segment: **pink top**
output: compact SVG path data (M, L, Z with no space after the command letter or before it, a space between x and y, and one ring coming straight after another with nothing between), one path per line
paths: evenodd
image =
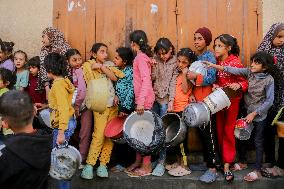
M77 95L75 101L75 106L79 108L81 108L80 107L84 100L86 95L86 84L84 79L83 72L82 68L77 68L79 69L73 69L73 82L76 89L77 87Z
M134 60L133 65L133 80L135 99L135 104L138 105L144 105L144 109L151 109L153 105L155 99L155 95L152 87L151 74L151 67L150 63L151 61L149 57L146 54L142 53L138 53Z

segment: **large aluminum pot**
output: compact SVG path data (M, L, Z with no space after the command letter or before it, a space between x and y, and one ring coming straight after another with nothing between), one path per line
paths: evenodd
M53 149L51 153L51 165L49 173L51 177L52 177L58 180L69 180L74 176L80 165L82 160L80 153L76 148L67 144L67 142L63 145L61 145L54 148Z
M207 74L208 67L201 61L196 61L194 62L190 65L189 70L190 71L200 74L204 76ZM195 81L193 80L190 81L194 84L195 84Z
M227 107L228 108L231 104L229 97L226 94L221 88L217 88L210 94L205 98L204 98L203 102L209 107L211 114L214 114L223 109Z
M186 136L187 132L187 128L186 126L178 114L174 113L166 113L162 118L163 125L165 129L166 133L166 147L175 146L176 146L183 142Z
M134 112L128 116L125 122L124 121L123 132L124 138L128 144L130 146L136 150L137 151L143 154L150 154L158 151L164 145L165 137L165 131L163 127L161 118L155 113L150 111L144 111L143 115L138 115L137 112Z
M248 123L243 119L238 119L236 122L235 127L234 134L237 139L242 140L248 140L250 138L252 130L253 130L254 126L252 123Z
M196 103L191 103L187 105L183 113L182 118L185 124L189 127L200 127L208 125L208 124L210 120L210 111L204 102L198 102Z

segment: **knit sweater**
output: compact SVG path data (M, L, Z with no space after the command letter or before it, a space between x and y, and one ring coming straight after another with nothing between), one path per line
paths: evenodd
M48 99L49 101L49 106L52 110L51 115L51 125L53 128L57 128L61 130L67 130L68 126L68 123L70 119L74 113L74 109L71 104L74 91L74 87L70 80L67 78L58 78L53 81L53 84L50 90Z

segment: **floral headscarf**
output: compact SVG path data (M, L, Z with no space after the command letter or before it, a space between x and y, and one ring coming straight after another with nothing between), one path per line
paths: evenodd
M45 58L49 53L56 52L62 55L64 55L68 49L72 48L71 47L67 42L64 37L64 34L56 28L51 27L47 27L42 33L42 35L47 35L47 36L49 40L49 46L44 46L41 48L40 57L40 71L38 77L39 77L38 84L38 89L44 89L44 83L47 82L48 82L47 73L45 68L43 64Z
M276 61L276 66L277 68L274 79L275 79L275 97L274 104L272 108L273 110L277 111L280 107L284 106L284 80L282 79L284 76L284 44L280 47L276 47L273 45L273 41L277 35L280 31L284 30L284 23L276 23L272 25L259 46L257 50L258 51L264 51L275 57Z

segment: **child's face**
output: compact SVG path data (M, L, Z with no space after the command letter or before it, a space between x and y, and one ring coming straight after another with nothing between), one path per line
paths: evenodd
M82 63L82 57L78 54L74 54L76 55L72 55L69 59L68 62L72 68L73 68L77 69L81 67Z
M184 68L189 66L190 64L190 63L187 57L183 56L178 56L177 59L177 67L179 71L182 71Z
M48 37L45 33L43 36L42 34L42 45L45 46L49 46L50 44L50 42Z
M7 56L5 52L3 52L0 48L0 61L3 61L7 59Z
M165 62L170 59L171 55L172 56L171 52L172 54L172 48L170 48L170 49L167 53L165 49L159 49L157 54L160 59L164 62Z
M39 68L37 67L31 66L30 65L29 70L32 75L33 76L37 76L39 71Z
M23 68L26 62L25 55L22 53L16 53L14 57L14 63L17 69Z
M4 83L4 82L0 77L0 89L6 88L9 84L9 82Z
M273 41L274 42L272 42L275 47L280 47L284 45L284 30L281 30L277 35Z
M117 52L115 52L115 56L113 61L116 66L119 67L124 67L125 65L125 63L122 59Z
M225 55L228 55L229 51L230 51L231 47L227 47L225 44L220 41L220 39L216 39L214 46L214 49L216 57L219 58Z
M263 65L255 61L252 61L250 67L251 72L254 73L262 73L267 69L263 67Z
M107 51L107 47L103 46L101 46L97 52L98 53L94 53L95 58L96 56L96 61L99 63L104 63L106 60L108 56Z
M206 48L206 42L202 35L199 33L195 33L194 36L194 45L197 51L203 51L204 48Z

